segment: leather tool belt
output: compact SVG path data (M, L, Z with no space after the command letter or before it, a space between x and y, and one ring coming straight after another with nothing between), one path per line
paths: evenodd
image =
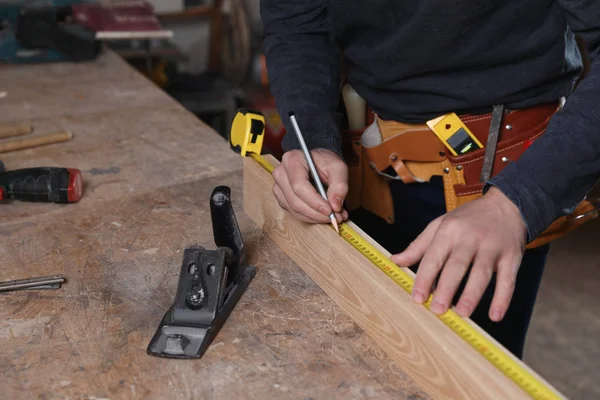
M452 155L442 142L426 124L407 124L375 118L374 122L363 130L348 131L345 140L344 154L349 167L350 178L347 205L350 210L362 207L390 223L395 223L392 198L389 184L391 180L400 180L407 184L427 182L434 176L443 177L446 208L447 212L482 196L482 190L485 183L480 181L492 115L488 113L480 115L462 115L460 119L485 147L457 156ZM551 103L520 110L507 111L503 113L493 162L492 177L500 173L507 164L518 159L528 146L544 133L551 118L560 107L558 103ZM528 244L527 248L537 247L559 238L597 216L598 203L585 198L572 213L556 220L539 236Z

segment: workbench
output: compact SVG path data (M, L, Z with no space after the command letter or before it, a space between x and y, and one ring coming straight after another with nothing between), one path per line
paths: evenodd
M18 202L0 205L0 281L63 273L68 280L59 290L0 292L0 387L3 399L149 399L320 399L363 398L419 400L429 396L393 363L379 347L244 214L242 206L242 160L219 135L114 54L107 51L92 63L0 66L0 123L30 122L37 133L65 129L73 133L72 141L0 155L7 169L38 166L59 166L81 169L84 182L84 194L81 202L67 205ZM209 207L209 195L217 185L229 185L251 265L258 267L257 275L202 360L168 360L148 356L145 350L163 315L173 302L184 249L195 244L214 249Z

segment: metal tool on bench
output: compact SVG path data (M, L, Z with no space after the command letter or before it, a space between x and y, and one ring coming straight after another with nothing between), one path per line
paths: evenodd
M247 265L244 242L234 213L230 197L230 188L226 186L218 186L213 190L210 200L210 206L214 239L217 249L209 250L202 247L192 247L185 249L174 303L164 316L147 349L147 354L159 357L182 359L198 359L202 357L226 321L256 273L255 267Z
M52 276L48 276L16 280L0 282L0 292L5 291L28 290L51 289L59 289L62 283L64 283L65 279L62 275L54 275Z

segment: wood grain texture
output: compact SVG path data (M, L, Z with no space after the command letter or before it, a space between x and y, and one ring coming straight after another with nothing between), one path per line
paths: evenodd
M129 66L113 52L107 52L95 61L74 64L60 63L37 64L12 66L8 65L0 65L0 87L7 95L0 99L0 123L31 123L35 132L41 132L35 124L36 120L60 117L71 117L107 113L112 111L141 108L158 110L162 107L174 106L174 100L164 92L153 86L149 80ZM56 126L48 131L64 129L60 126Z
M18 223L0 224L0 251L5 255L2 267L2 280L58 273L68 278L60 291L9 292L0 296L0 383L4 399L40 398L73 399L299 399L429 399L427 395L372 342L289 258L261 233L242 211L241 173L220 175L195 181L193 185L183 183L155 192L137 193L114 202L100 202L90 206L63 207L53 215L21 217ZM259 267L259 272L204 358L199 361L164 360L146 355L146 348L160 320L173 301L183 251L186 246L197 245L214 248L208 203L213 187L227 183L232 189L232 200L248 248L249 262Z
M272 176L252 159L246 158L244 162L244 210L256 223L263 230L363 329L380 345L393 360L417 382L433 398L450 399L525 399L530 397L424 307L414 303L408 294L340 237L327 225L307 225L293 219L280 207L272 194ZM271 157L266 158L276 166L278 161Z
M430 400L429 396L376 345L325 293L242 212L242 160L219 135L109 51L91 63L0 66L0 87L9 94L0 100L0 123L28 121L37 133L66 129L75 135L69 142L5 153L1 157L8 170L42 165L80 168L84 182L84 197L75 205L13 202L0 205L0 281L52 274L65 274L67 281L60 290L9 292L0 294L0 388L3 399L255 399L390 399ZM203 360L197 361L162 360L146 355L146 347L175 294L183 249L194 244L214 248L208 198L215 185L230 185L234 206L247 248L249 260L259 271ZM77 94L96 101L88 102L78 98Z
M564 399L566 399L558 388L554 387L550 382L521 360L516 357L510 352L504 349L506 355L521 366L525 370L538 380L556 392L556 394ZM368 236L366 232L362 231L359 227L350 221L348 225L386 256L389 257L392 255L388 251ZM466 318L467 323L480 334L492 343L499 348L503 348L503 346L493 338L488 335L485 331L469 318ZM415 275L410 269L404 268L402 269L414 279Z

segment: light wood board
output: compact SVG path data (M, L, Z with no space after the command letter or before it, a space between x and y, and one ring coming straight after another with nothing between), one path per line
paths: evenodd
M244 210L262 230L266 232L340 307L386 351L388 355L424 389L432 398L449 399L525 399L530 397L526 393L425 308L413 302L409 295L349 244L339 237L329 225L304 224L291 218L278 204L272 193L273 177L254 160L247 157L244 161ZM279 164L272 156L266 159L274 165Z

